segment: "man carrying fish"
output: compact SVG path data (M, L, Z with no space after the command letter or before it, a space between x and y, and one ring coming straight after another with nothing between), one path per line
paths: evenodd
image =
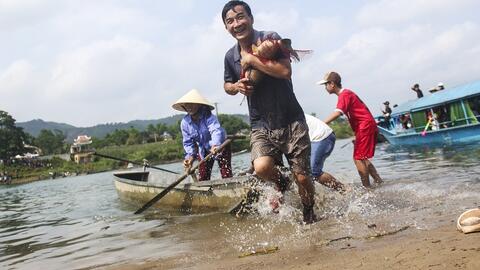
M288 188L288 180L279 172L277 165L282 164L282 154L285 155L296 180L303 205L303 219L306 224L313 223L316 218L314 212L314 187L310 174L310 142L304 113L295 96L291 79L292 72L289 53L285 50L278 50L280 37L276 32L256 31L253 27L254 19L248 4L242 1L229 1L222 10L222 19L227 30L238 42L225 54L224 87L227 94L234 95L241 93L247 97L252 132L251 137L251 157L255 173L262 179L274 182L278 191L283 192ZM262 73L261 80L253 80L249 75L253 71ZM260 51L262 55L275 55L274 59L268 59L260 57L254 53L253 49Z

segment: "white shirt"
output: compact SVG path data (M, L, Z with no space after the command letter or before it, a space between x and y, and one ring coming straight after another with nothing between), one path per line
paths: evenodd
M322 140L328 137L333 131L330 127L321 120L313 116L306 114L305 115L306 120L309 130L310 141L313 142L317 142Z

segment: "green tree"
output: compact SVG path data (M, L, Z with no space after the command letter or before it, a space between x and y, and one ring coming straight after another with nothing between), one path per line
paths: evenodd
M120 130L116 129L114 132L107 134L105 138L107 142L107 144L112 146L115 145L119 146L124 145L126 144L127 140L129 137L129 133L125 130Z
M133 145L142 143L142 138L140 132L132 126L128 129L128 137L126 143L126 145Z
M103 139L93 136L92 137L92 147L96 149L98 148L102 148L108 146L109 146L107 139Z
M158 134L162 135L165 131L167 131L168 128L167 128L166 124L162 123L158 123L156 126L156 131L157 129Z
M354 133L349 124L348 121L343 118L337 118L337 119L332 122L331 122L329 126L333 129L338 140L339 139L348 138L353 136L355 134Z
M24 139L25 141L26 136L22 128L16 127L15 122L16 120L6 112L0 110L0 160L5 160L13 157L18 154L22 154L24 149L23 144Z
M238 117L225 114L220 114L218 118L222 126L226 131L228 135L233 135L240 131L240 130L249 128L249 125L245 123L242 119Z
M65 151L64 146L65 136L62 131L56 129L52 132L51 130L42 129L39 134L35 140L35 144L42 149L42 150L45 155L54 154L59 154Z
M181 120L180 120L175 124L173 124L169 126L168 125L166 130L173 138L174 139L180 138L182 137L181 133L181 129L180 126Z
M154 142L157 142L159 137L159 133L157 128L152 124L150 124L148 125L146 130L149 136L153 138Z
M25 135L24 143L26 144L33 145L35 141L35 137L28 133L24 133Z

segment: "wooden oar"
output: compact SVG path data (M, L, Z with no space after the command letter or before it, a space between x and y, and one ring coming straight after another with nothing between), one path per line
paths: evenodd
M191 169L180 177L174 182L167 187L161 192L154 197L140 208L136 211L135 210L134 214L139 214L143 212L151 206L162 198L176 186L182 181L185 179L192 173L202 164L210 159L215 154L211 153L199 162ZM217 152L219 152L227 145L231 142L231 139L227 139L217 148Z
M124 162L126 162L141 166L152 168L163 171L175 174L179 174L180 173L158 167L147 164L137 162L123 159L106 155L94 152L93 154L100 157L107 158Z

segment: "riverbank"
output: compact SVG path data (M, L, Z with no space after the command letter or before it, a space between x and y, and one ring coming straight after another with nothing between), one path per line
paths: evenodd
M78 173L72 173L68 172L62 173L54 173L47 169L39 172L35 174L24 177L16 178L11 178L8 180L0 180L0 185L14 185L25 184L30 183L36 181L48 180L64 178L79 176L84 175L99 173L121 169L122 167L117 166L109 168L103 166L99 169L97 171L95 167L90 167L91 171L82 171ZM158 162L160 163L154 165L159 166L169 164L177 163L183 161L183 159L174 159L174 160ZM248 148L240 151L232 153L232 156L237 156L248 152Z
M166 259L155 260L152 255L151 261L136 263L129 263L117 266L103 267L99 269L118 270L135 269L139 270L154 269L300 269L304 270L315 269L428 269L480 269L480 233L464 234L456 230L455 225L456 216L441 217L441 220L448 219L439 227L432 229L421 230L413 228L408 228L391 232L374 233L369 237L356 238L350 237L339 238L322 241L302 247L283 248L269 254L243 257L233 256L212 259L213 255L207 256L193 260L187 260L184 255Z

